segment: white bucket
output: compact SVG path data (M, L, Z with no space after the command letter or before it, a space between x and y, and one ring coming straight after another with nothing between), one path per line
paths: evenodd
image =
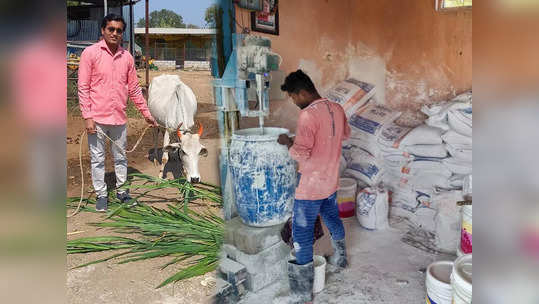
M352 178L340 178L339 183L339 187L337 193L337 200L340 218L346 218L351 217L355 215L356 194L357 190L357 181Z
M324 257L317 255L313 255L314 280L313 287L313 292L318 293L322 291L325 285L325 277L326 261ZM295 253L295 249L292 249L289 254L288 261L295 261L296 259Z
M325 277L326 261L324 257L318 255L314 255L313 258L314 274L313 293L318 293L322 291L325 285Z
M472 254L472 205L464 205L461 210L462 217L461 224L461 236L459 248L462 254Z
M453 304L472 304L472 254L467 254L460 257L455 261L453 269L451 276L451 283L453 290Z
M453 268L453 262L449 261L439 261L433 263L428 266L426 276L426 290L427 288L426 303L429 304L451 304L452 296L451 275Z

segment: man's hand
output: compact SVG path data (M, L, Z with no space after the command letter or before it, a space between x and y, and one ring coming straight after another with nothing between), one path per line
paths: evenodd
M157 123L153 117L148 117L144 119L146 120L146 122L152 126L156 127L157 125L158 127Z
M96 132L96 128L94 120L91 118L87 118L89 119L85 119L85 124L86 130L88 134L95 134Z
M280 134L278 140L277 140L279 144L284 145L286 145L288 149L289 148L293 145L293 140L286 134Z

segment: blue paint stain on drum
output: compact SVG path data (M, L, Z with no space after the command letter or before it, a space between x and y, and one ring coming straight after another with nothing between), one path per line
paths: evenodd
M295 161L290 158L287 148L277 143L278 134L288 133L288 130L279 128L264 128L264 135L260 135L258 128L239 130L233 135L230 147L230 164L238 213L245 224L258 227L264 227L284 223L290 215L294 198L296 183Z

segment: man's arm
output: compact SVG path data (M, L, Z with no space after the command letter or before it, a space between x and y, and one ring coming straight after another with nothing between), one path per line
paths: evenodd
M82 117L85 119L85 127L88 133L92 134L96 132L95 121L94 123L91 111L90 89L92 69L92 55L90 49L86 49L86 50L82 52L81 57L79 64L78 75L78 89L79 105L81 112Z
M147 106L146 100L143 96L141 87L140 87L135 67L133 58L131 56L128 73L128 93L129 97L136 107L141 113L149 124L155 125L155 121L150 112Z
M79 103L81 114L84 119L92 118L91 111L90 93L91 73L92 66L90 50L88 49L82 52L79 64L78 75L78 91Z

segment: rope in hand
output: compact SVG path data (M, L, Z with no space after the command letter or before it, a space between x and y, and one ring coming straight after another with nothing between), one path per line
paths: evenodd
M80 199L77 207L75 211L71 214L66 217L69 218L77 214L80 210L81 205L83 200L84 190L84 175L82 163L82 146L83 140L86 135L87 138L87 132L86 130L80 135L79 150L79 161L81 176L81 190ZM143 130L141 135L138 139L133 147L129 150L125 150L100 129L96 129L97 132L101 134L119 149L124 155L130 153L134 151L140 143L147 130L153 126L149 125Z

